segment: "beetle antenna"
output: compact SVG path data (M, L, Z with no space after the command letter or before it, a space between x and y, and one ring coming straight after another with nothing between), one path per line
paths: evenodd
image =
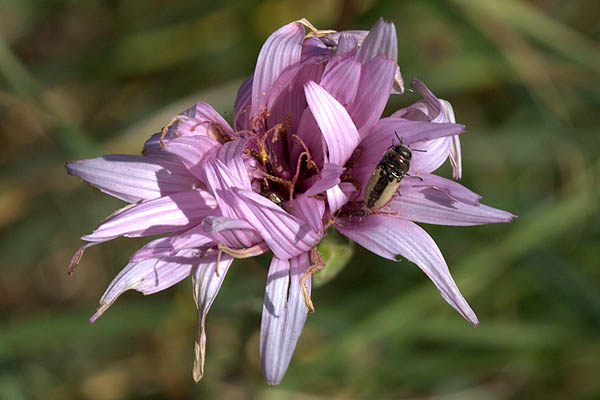
M407 173L405 175L411 178L415 178L420 179L423 183L424 179L421 177L416 175L412 175Z
M400 145L403 145L404 141L403 136L402 138L400 137L399 136L397 132L398 131L394 131L396 137L400 143Z

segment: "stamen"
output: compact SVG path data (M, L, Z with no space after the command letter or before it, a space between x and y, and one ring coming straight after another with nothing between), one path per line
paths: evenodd
M169 129L176 124L180 123L181 121L180 116L176 116L164 127L163 128L161 132L161 136L159 139L159 143L161 147L165 148L166 146L163 140L168 133Z
M289 198L290 202L289 207L291 212L291 210L293 202L293 197L295 186L299 177L301 167L302 159L303 156L306 156L307 160L307 166L310 159L310 155L306 152L302 152L299 156L297 162L297 164L295 174L291 182L291 184L289 188Z
M307 168L313 168L318 172L316 173L321 173L317 165L312 159L310 151L304 141L296 134L292 134L292 138L294 139L301 145L308 156L307 163Z
M314 313L315 309L310 296L308 289L306 285L306 280L315 273L321 271L325 266L325 264L322 256L316 247L311 248L309 253L310 259L311 264L307 270L305 271L300 280L300 286L302 294L306 307L308 308L309 312Z
M223 243L219 243L217 247L218 248L217 261L215 272L218 277L220 276L219 267L221 255L223 253L230 255L236 258L248 258L256 256L265 253L269 248L264 242L260 243L260 244L246 248L240 249L232 249Z
M265 172L263 172L264 179L265 178L281 184L285 185L289 187L292 185L292 182L288 180L283 179L269 174Z
M236 136L225 132L222 127L218 123L211 121L206 121L197 122L190 130L193 131L199 126L204 124L208 124L215 128L217 132L215 139L219 141L227 142L232 140L236 138Z
M312 36L320 37L324 37L331 34L336 33L336 31L334 30L319 30L310 23L306 18L302 18L302 19L295 21L303 25L311 31L311 32L306 35L305 34L305 38L308 38Z

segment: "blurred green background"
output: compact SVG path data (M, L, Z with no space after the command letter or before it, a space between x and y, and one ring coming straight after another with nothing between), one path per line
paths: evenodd
M600 2L545 0L346 1L338 0L234 1L116 1L0 0L0 340L0 399L103 399L220 398L243 399L401 398L422 399L600 399L600 216L598 212L600 165ZM87 322L107 284L146 239L121 239L89 249L74 276L67 276L66 267L82 236L122 203L65 174L64 161L110 153L139 153L144 140L197 100L206 100L231 121L234 97L240 81L252 71L262 42L277 27L305 16L321 29L369 29L380 16L397 24L400 65L406 81L415 76L424 80L437 95L452 102L458 120L469 128L463 138L464 184L483 195L483 202L520 215L514 223L476 227L424 226L440 246L460 287L482 322L474 329L447 305L424 274L413 264L383 261L358 247L340 276L313 292L317 312L310 316L283 384L275 389L263 384L257 342L268 257L235 262L209 315L206 376L195 385L190 374L196 314L189 281L147 298L136 292L128 292L93 326ZM387 113L418 100L415 93L392 97ZM451 176L447 164L440 174Z

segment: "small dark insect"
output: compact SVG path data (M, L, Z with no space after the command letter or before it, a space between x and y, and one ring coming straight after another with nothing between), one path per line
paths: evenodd
M403 139L399 138L396 132L400 144L396 145L392 144L387 150L371 175L365 189L365 195L364 200L366 207L372 210L379 209L389 202L398 188L403 177L408 174L412 154L410 149L403 144Z
M277 192L273 191L268 182L262 182L260 189L260 194L270 200L278 206L282 208L284 207L285 200L284 202L284 200Z
M282 197L278 194L274 192L269 192L266 197L278 206L282 208L284 207L284 202L285 202Z

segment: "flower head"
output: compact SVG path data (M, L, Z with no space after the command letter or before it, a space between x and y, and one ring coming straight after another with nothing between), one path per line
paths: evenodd
M451 104L434 96L423 83L415 79L410 84L424 99L383 119L381 115L390 95L404 91L398 63L395 26L380 19L371 31L321 32L304 20L283 26L269 37L261 49L255 71L240 87L235 104L234 129L209 105L201 102L175 117L162 131L152 136L144 145L143 156L113 155L67 163L67 173L78 176L108 194L131 203L102 222L92 233L81 238L86 242L74 256L69 271L75 267L87 247L116 238L168 234L146 244L132 256L128 265L117 275L100 300L101 306L91 319L93 323L125 290L134 289L147 294L159 292L191 275L198 312L198 331L195 346L194 379L199 380L204 373L205 319L233 260L273 252L267 278L261 325L260 350L264 375L269 384L279 384L285 373L312 304L310 297L311 275L325 265L316 247L331 226L371 251L392 261L404 257L418 265L431 278L445 300L474 325L478 323L475 315L459 291L435 242L414 221L447 225L470 225L510 221L514 215L478 203L480 197L456 182L431 174L449 157L456 179L462 174L459 138L465 127L455 123ZM363 202L365 187L385 152L398 136L415 153L397 191L383 207L368 210Z

